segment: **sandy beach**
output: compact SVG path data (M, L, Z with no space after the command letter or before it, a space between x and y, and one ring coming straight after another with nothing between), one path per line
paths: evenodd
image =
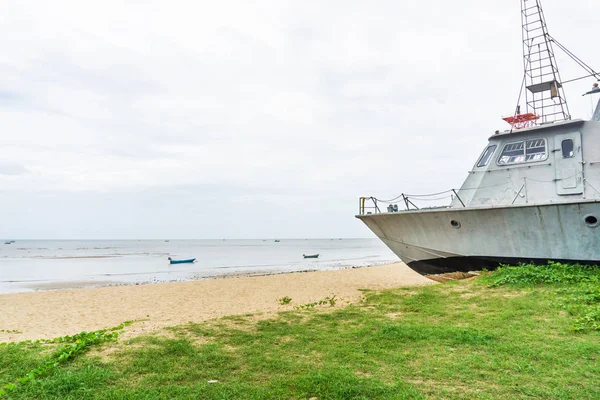
M108 287L8 294L0 295L0 342L48 338L111 327L129 320L142 320L127 328L128 335L135 335L193 321L197 322L224 316L251 313L268 313L292 309L294 305L307 304L335 294L340 305L359 300L362 296L360 289L378 290L405 286L426 285L434 282L414 272L401 262L386 265L330 271L321 271L184 282L165 283L149 285ZM280 305L277 299L285 296L293 298L289 305Z

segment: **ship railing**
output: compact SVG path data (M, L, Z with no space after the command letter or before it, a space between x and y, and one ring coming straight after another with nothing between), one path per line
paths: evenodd
M466 205L458 195L455 189L451 189L443 192L421 195L402 194L392 199L386 200L379 199L372 196L359 198L359 215L376 214L381 213L380 203L386 205L386 212L390 213L394 212L438 208L448 208L450 205L432 205L432 202L437 202L444 201L448 199L452 202L456 198L463 208ZM424 201L428 206L422 205ZM401 203L401 208L397 205Z
M371 197L360 197L359 200L359 215L364 215L368 214L379 213L381 212L378 206L378 199L374 197L370 196ZM372 210L373 211L368 211L368 210Z
M404 211L419 210L437 208L448 208L452 205L430 205L434 202L450 199L453 207L466 207L465 203L458 193L456 189L450 189L445 191L436 193L422 195L406 194L404 193L392 199L384 200L373 197L359 197L359 215L373 214L382 213L381 207L386 204L386 212L390 213ZM582 178L584 189L590 198L593 194L589 189L596 193L593 197L600 195L600 184L597 188L587 178L583 178L580 171L570 176L562 178L549 180L540 180L527 177L523 177L523 183L517 188L511 181L498 184L468 188L462 187L460 190L461 193L472 190L477 190L494 187L499 187L506 186L505 191L509 190L514 192L514 197L506 202L506 205L513 205L521 199L526 203L530 201L528 190L530 185L541 184L554 184L558 181L571 179L574 177L578 177ZM399 208L398 204L404 205Z

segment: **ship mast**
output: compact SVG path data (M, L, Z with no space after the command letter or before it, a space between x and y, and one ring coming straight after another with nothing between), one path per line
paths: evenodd
M540 0L521 0L522 39L523 61L524 75L517 105L513 116L502 118L516 129L542 124L572 119L569 110L563 87L564 83L590 77L594 77L600 81L600 75L561 44L549 34ZM554 46L563 51L586 71L588 75L562 82L555 56ZM521 110L520 102L523 97L525 101L525 110Z
M551 38L548 32L543 10L539 0L521 0L522 41L524 76L526 113L531 113L538 117L536 123L545 123L571 119L560 77Z

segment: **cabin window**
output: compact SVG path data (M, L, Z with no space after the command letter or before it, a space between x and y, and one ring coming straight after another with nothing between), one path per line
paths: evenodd
M545 139L537 139L531 140L526 141L526 162L535 161L540 161L546 159L546 152Z
M498 162L500 164L510 164L517 163L525 161L524 148L524 142L519 142L517 143L512 143L505 145L502 153Z
M562 141L561 145L563 158L570 158L574 157L574 144L572 139L567 139Z
M520 163L541 161L547 158L546 145L545 139L533 139L524 141L511 143L506 144L498 160L498 165L503 165Z
M483 167L487 165L493 154L497 146L495 145L491 145L486 148L483 153L478 163L477 162L477 167Z

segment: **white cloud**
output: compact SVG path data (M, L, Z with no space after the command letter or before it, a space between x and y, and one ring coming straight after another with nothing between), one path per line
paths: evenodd
M21 165L17 163L11 162L1 162L0 160L0 175L14 176L26 174L30 172L28 169Z
M434 192L459 185L492 132L505 126L500 116L513 111L521 77L519 5L500 1L427 2L301 1L144 2L8 1L0 3L0 159L31 173L0 175L0 188L12 207L0 211L1 235L51 237L56 226L42 219L34 229L25 224L34 209L56 214L62 237L159 237L175 223L170 204L177 204L179 218L203 218L201 233L191 226L179 231L183 237L207 237L219 226L215 236L237 237L283 236L279 222L260 223L258 211L264 220L289 220L286 234L304 236L363 236L371 234L352 218L358 195L393 197L401 192ZM596 2L580 1L576 8L556 0L544 1L550 32L591 65L600 66L589 16L596 12ZM226 212L232 203L239 209L254 209L253 220L234 214L250 225L242 230L220 224L220 217L199 212L209 207ZM573 114L588 117L590 105L579 94L590 82L581 81L566 89ZM130 227L96 228L108 215L127 217ZM205 185L218 185L222 194L219 208L202 196ZM158 205L148 214L128 212L148 199L139 193L151 193ZM559 57L564 79L579 73L575 66ZM182 188L186 201L174 199L173 184ZM102 202L106 207L87 207Z

